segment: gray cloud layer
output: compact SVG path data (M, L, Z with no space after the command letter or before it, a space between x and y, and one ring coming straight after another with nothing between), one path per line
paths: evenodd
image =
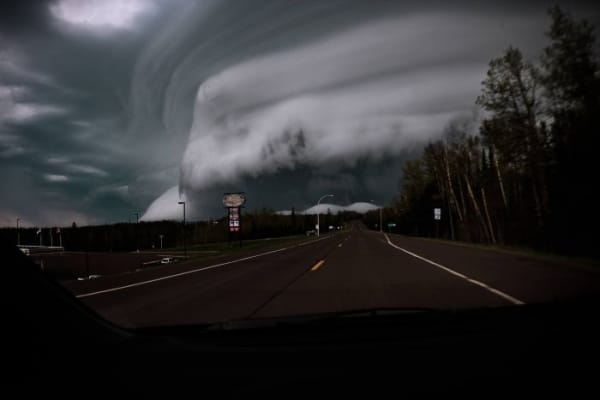
M187 198L192 216L221 215L219 201L222 191L243 190L249 194L249 207L307 208L324 192L335 191L341 204L373 200L382 204L396 192L401 160L411 157L421 144L440 133L446 123L457 115L473 114L473 103L489 60L510 44L520 47L532 59L545 43L547 2L452 3L392 2L317 1L290 2L176 1L107 1L95 4L61 0L37 4L3 3L0 15L0 178L4 185L0 199L0 224L14 224L17 216L31 224L59 224L125 221L135 212L147 209L146 218L179 218L178 198ZM597 22L598 12L582 3L565 7Z

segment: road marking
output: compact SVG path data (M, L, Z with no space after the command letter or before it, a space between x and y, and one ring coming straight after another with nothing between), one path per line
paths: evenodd
M384 234L388 244L395 248L404 252L412 256L428 263L442 269L447 272L458 277L463 279L471 283L479 286L505 299L514 304L519 305L524 305L524 302L486 284L471 278L433 261L418 255L405 249L398 246L391 242L387 234Z
M165 276L145 281L142 281L126 285L112 288L84 294L76 295L75 298L83 298L105 293L113 292L133 287L140 286L160 281L174 278L198 272L209 270L244 261L276 253L293 248L302 246L306 244L318 242L329 238L329 236L325 237L296 245L282 248L255 255L213 265L192 270L170 275Z
M321 260L315 264L311 269L311 271L315 271L319 269L325 262L325 260Z

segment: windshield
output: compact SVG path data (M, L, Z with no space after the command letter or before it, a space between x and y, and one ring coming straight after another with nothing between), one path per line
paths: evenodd
M306 1L263 1L57 0L1 6L0 21L0 223L3 237L90 308L114 323L129 327L180 325L379 309L421 310L487 308L570 300L600 294L597 243L598 197L593 178L598 140L600 97L597 30L600 12L586 2L474 2Z

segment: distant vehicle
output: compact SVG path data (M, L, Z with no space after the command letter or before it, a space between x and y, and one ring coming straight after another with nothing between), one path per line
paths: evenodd
M166 257L161 259L161 264L168 264L176 262L174 261L176 260L172 257Z
M316 230L307 230L306 232L306 236L316 235Z
M30 250L27 248L20 248L21 251L26 255L30 255Z

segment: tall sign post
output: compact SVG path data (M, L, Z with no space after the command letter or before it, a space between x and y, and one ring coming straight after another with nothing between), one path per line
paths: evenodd
M436 229L436 238L439 238L439 222L441 219L441 208L434 208L434 217Z
M241 209L246 201L245 192L237 192L235 193L224 193L222 202L223 202L224 207L228 209L228 233L229 243L231 243L233 236L238 235L240 247L242 246L241 215Z

